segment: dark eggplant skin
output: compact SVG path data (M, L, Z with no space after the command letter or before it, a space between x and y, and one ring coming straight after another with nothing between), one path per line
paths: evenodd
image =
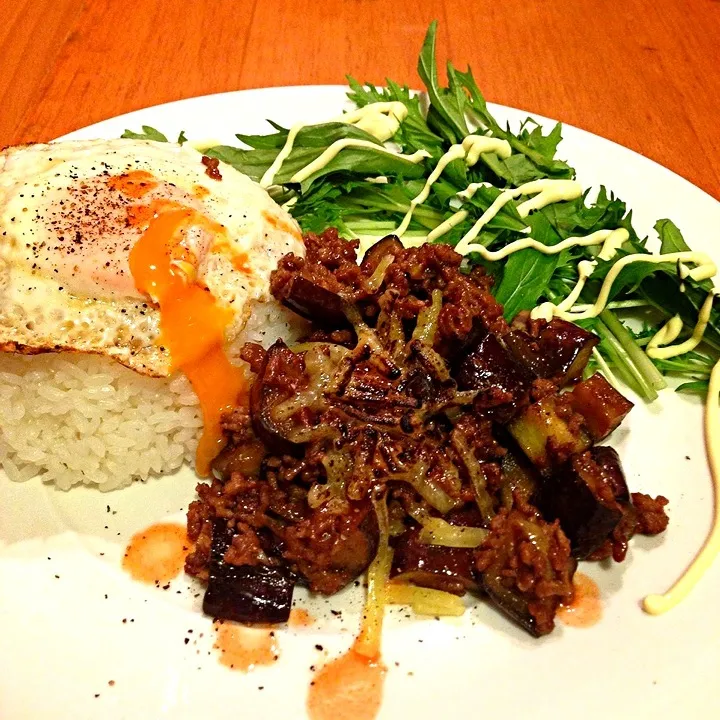
M623 505L630 502L630 495L617 453L611 447L594 447L590 451L574 455L564 467L547 476L542 478L536 504L548 521L559 520L561 526L571 543L573 555L579 559L587 558L608 539L623 517Z
M533 375L513 358L493 334L485 332L475 344L465 349L456 363L453 375L458 384L458 390L478 390L479 394L475 402L475 408L499 423L508 422L523 407L529 404Z
M572 579L577 567L577 559L571 555L569 544L561 529L543 520L536 510L520 501L519 507L504 515L500 514L493 524L490 538L476 550L476 575L489 600L501 611L532 635L538 637L550 633L554 626L554 617L562 598L572 594ZM533 546L531 561L526 555L528 543ZM544 590L538 580L550 581Z
M476 589L477 585L474 575L473 550L466 548L454 548L421 543L418 539L419 529L415 528L407 531L397 540L391 572L391 578L409 582L422 587L438 589L458 595L462 595L468 590Z
M389 235L373 245L366 253L360 265L362 272L366 275L370 276L378 266L381 260L388 255L392 255L394 259L405 249L396 235Z
M594 442L598 442L606 437L619 426L622 421L632 408L633 404L612 387L602 375L597 373L575 386L569 396L574 410L583 416L587 429Z
M281 353L290 352L284 342L278 340L267 351L263 364L252 385L249 393L251 422L256 435L268 449L277 454L293 454L297 452L300 446L289 439L271 416L271 409L275 394L272 388L268 387L266 377L272 372L274 363L280 360Z
M236 446L230 445L225 447L212 462L211 466L213 474L217 478L225 480L230 478L235 471L247 476L257 476L260 471L265 454L265 450L261 443L257 441Z
M345 301L337 294L297 274L291 281L282 298L282 303L302 317L319 325L333 329L349 327L350 324L345 314Z
M506 588L501 582L498 574L486 571L482 575L481 586L487 595L489 600L502 612L533 636L539 638L542 634L538 631L535 619L529 611L528 602L523 596Z
M510 351L523 366L538 377L552 379L560 386L575 382L580 378L594 347L600 342L598 337L574 324L555 317L541 329L539 335L535 338L522 331L513 331L503 338Z
M278 623L287 622L291 609L295 579L287 568L281 566L273 567L260 565L254 566L246 565L238 566L225 563L224 556L233 536L224 520L218 519L214 523L209 578L203 601L203 612L211 617L245 623Z
M501 460L502 484L500 492L503 506L508 510L512 509L517 494L526 502L534 503L540 478L533 467L520 451L508 450Z
M541 637L549 632L540 629L536 620L529 610L529 603L520 593L514 592L503 585L499 574L489 571L482 573L481 582L481 587L487 595L489 600L503 613L534 637Z

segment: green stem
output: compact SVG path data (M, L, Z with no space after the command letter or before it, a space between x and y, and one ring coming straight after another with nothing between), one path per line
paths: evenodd
M615 336L602 321L596 320L593 329L601 338L603 348L612 361L615 370L624 382L647 402L651 402L657 398L657 392L634 364L628 353Z
M601 320L613 334L628 354L632 362L647 383L651 385L655 391L663 389L668 386L663 377L643 350L637 344L631 334L612 312L606 309L600 315Z

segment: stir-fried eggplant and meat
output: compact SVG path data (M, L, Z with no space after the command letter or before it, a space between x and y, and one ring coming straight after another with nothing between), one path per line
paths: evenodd
M616 451L596 445L615 429L633 406L598 374L582 378L597 337L570 323L517 320L510 326L490 291L491 279L478 267L466 273L452 247L440 244L407 249L391 236L374 246L358 265L355 244L329 232L306 236L307 257L285 256L272 277L273 296L311 323L309 335L290 348L280 340L267 349L248 343L241 352L253 375L247 406L238 407L224 421L229 444L214 464L214 481L198 485L198 499L189 507L188 528L196 547L187 560L187 571L208 582L204 608L211 615L252 622L283 621L288 615L295 582L329 596L365 572L380 544L377 504L383 502L393 555L392 580L456 593L479 592L535 636L551 632L559 605L572 599L574 573L579 559L624 558L630 538L637 532L655 534L666 528L665 499L629 493Z

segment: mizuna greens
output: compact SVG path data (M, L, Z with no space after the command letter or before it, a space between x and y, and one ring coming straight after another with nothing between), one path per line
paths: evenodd
M407 112L391 141L404 156L423 151L428 155L419 163L383 151L383 142L356 125L336 121L302 127L276 177L270 194L286 206L305 231L317 233L335 226L345 238L384 237L398 227L443 154L474 132L507 141L513 153L504 158L493 152L484 152L470 168L462 158L449 163L424 200L415 209L403 240L422 241L430 232L462 208L468 215L435 241L455 245L503 191L537 179L575 179L575 170L556 155L562 129L559 123L547 134L529 117L515 133L494 120L469 68L463 73L447 62L447 86L440 82L435 51L436 23L430 25L417 66L428 100L388 79L386 87L377 87L349 78L349 98L359 109L378 102L401 102ZM606 275L619 259L633 253L647 253L646 238L640 238L632 227L632 214L624 202L601 187L594 196L589 190L574 200L554 202L522 218L517 209L521 199L509 201L482 229L475 241L494 251L528 235L544 245L554 245L570 237L587 235L599 230L625 228L629 236L612 260L599 259L599 246L576 246L551 256L526 248L499 262L486 262L475 252L467 256L468 264L482 263L495 280L494 292L509 319L544 302L558 303L568 296L578 281L578 262L585 260L597 262L579 300L592 304ZM670 316L680 315L688 335L712 286L709 280L698 282L683 276L676 263L635 263L623 269L613 286L608 307L597 317L578 323L601 338L592 366L616 377L649 402L666 385L663 374L684 379L678 390L705 393L710 371L720 355L720 313L714 306L701 348L676 358L652 361L642 349ZM245 147L215 146L203 151L229 164L259 182L287 141L289 130L269 121L276 132L269 135L236 135ZM346 147L328 163L297 184L290 181L294 174L322 155L336 140L365 140L363 147ZM679 229L667 218L656 222L662 253L689 251ZM145 126L142 133L126 132L125 137L165 140L164 134ZM472 196L461 202L457 195L474 183L483 183Z

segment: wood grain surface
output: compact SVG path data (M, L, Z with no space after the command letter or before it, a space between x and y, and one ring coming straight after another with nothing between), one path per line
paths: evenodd
M556 118L616 141L658 161L720 199L720 2L713 0L417 0L410 2L371 0L137 0L131 3L114 0L7 0L0 29L0 146L54 138L71 130L134 109L196 95L254 87L299 84L343 83L345 73L380 84L386 76L417 87L416 59L427 25L434 17L439 20L439 57L450 57L461 67L470 62L487 99Z

